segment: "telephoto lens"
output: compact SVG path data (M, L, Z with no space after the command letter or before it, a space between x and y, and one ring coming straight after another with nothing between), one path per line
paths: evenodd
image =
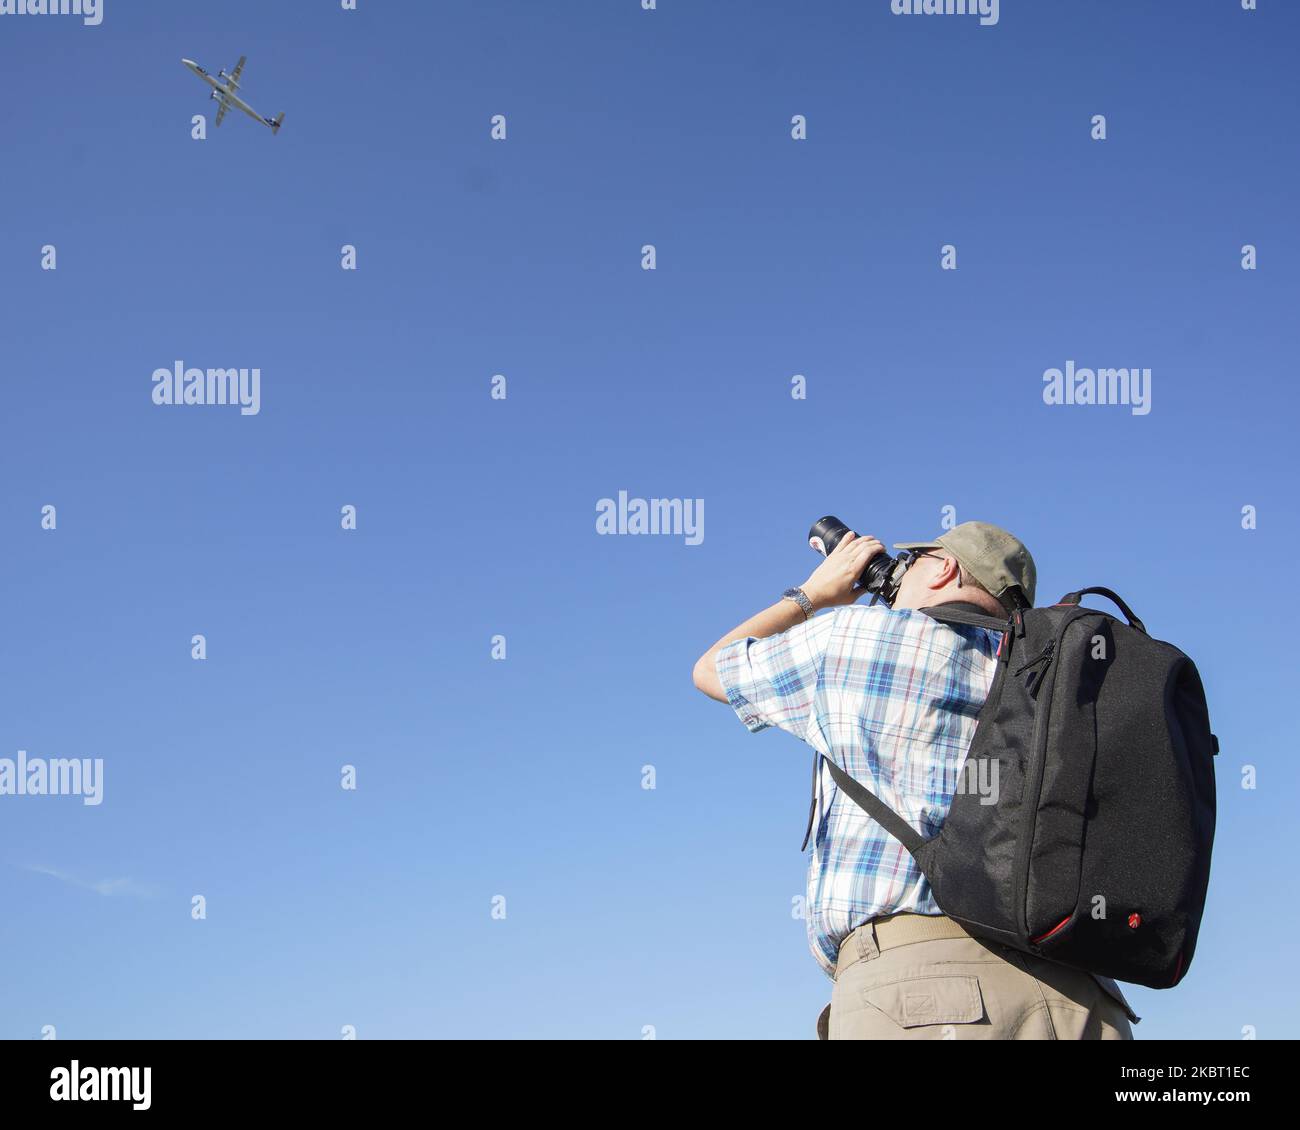
M858 580L859 585L887 605L891 605L897 593L898 584L907 566L883 552L870 559ZM835 516L829 515L821 518L811 526L808 536L809 546L823 556L829 556L849 531L848 527Z

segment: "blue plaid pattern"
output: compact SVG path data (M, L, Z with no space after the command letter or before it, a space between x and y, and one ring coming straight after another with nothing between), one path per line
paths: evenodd
M771 638L738 640L719 651L715 667L730 703L751 733L778 726L833 759L927 836L936 832L946 816L994 674L1001 633L981 628L945 625L918 611L854 605L834 609ZM901 911L940 914L928 884L908 852L850 799L841 796L824 763L820 763L815 842L807 876L808 943L823 970L833 977L839 944L853 929L880 915Z

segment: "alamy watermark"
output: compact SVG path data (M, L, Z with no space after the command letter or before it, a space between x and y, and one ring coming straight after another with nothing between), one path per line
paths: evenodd
M89 1065L82 1066L79 1060L73 1058L67 1067L56 1067L51 1072L50 1101L87 1101L130 1102L134 1110L148 1110L151 1106L151 1067L96 1067Z
M152 400L155 405L239 405L241 415L257 415L260 410L260 368L218 369L186 368L183 361L177 359L172 369L160 368L153 372Z
M979 805L990 806L998 803L1000 796L1000 758L990 757L967 758L959 770L952 798L963 795L979 796ZM942 794L944 790L944 781L950 769L939 763L932 763L928 770L928 787L931 792Z
M1043 372L1043 401L1049 405L1129 405L1133 415L1146 415L1151 411L1152 373L1151 368L1110 368L1104 369L1076 368L1073 360L1068 360L1064 369L1050 368Z
M995 26L999 20L999 0L891 0L891 10L894 15L978 15L981 26Z
M617 499L603 498L596 503L596 532L601 535L614 534L638 535L643 534L681 536L688 547L702 544L704 536L704 499L659 498L649 499L629 496L627 491L619 490Z
M86 26L97 26L103 22L103 0L0 0L0 16L17 15L70 15L81 16Z
M56 759L28 758L26 750L18 750L16 759L0 758L0 796L81 796L85 806L98 806L103 800L103 759Z

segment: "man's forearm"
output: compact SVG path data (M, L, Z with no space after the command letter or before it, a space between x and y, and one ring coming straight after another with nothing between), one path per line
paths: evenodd
M721 702L727 702L726 693L716 673L716 658L719 651L736 640L750 637L763 638L781 633L804 621L805 615L800 606L793 600L783 598L744 622L718 640L697 662L694 669L694 685L709 697Z
M870 536L859 537L851 532L845 534L835 549L800 587L815 612L834 606L852 604L864 591L856 585L868 561L883 550L882 543ZM716 672L716 656L722 648L737 640L749 637L764 638L782 633L805 620L805 612L795 600L783 598L740 625L717 642L696 662L693 675L695 686L708 696L722 702L728 701Z

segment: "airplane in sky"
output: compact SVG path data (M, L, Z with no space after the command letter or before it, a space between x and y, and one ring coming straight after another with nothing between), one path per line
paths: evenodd
M241 110L256 120L268 126L274 134L278 133L284 117L283 111L274 119L262 117L235 93L239 88L239 80L247 58L241 57L231 74L227 75L223 68L215 78L192 60L183 58L181 63L213 88L209 98L220 102L214 125L220 126L227 111L233 107Z

